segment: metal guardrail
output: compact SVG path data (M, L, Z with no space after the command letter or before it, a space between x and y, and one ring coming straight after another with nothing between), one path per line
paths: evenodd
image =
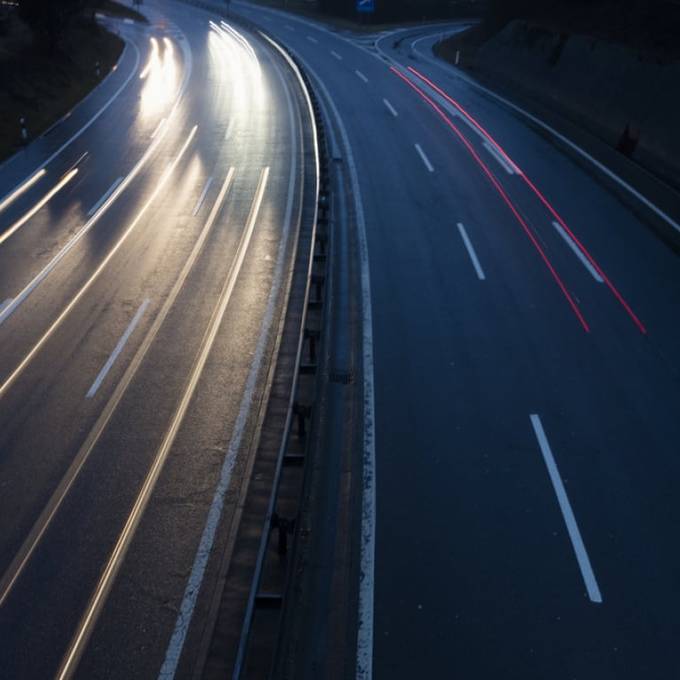
M293 381L287 412L284 432L277 460L275 474L264 527L262 534L236 661L232 676L233 680L241 680L246 661L252 623L258 604L264 607L269 606L270 594L260 598L259 593L263 569L267 554L271 532L278 529L278 554L285 554L287 547L287 534L295 525L293 521L279 517L275 511L281 480L294 421L297 420L298 436L304 436L307 419L311 419L312 406L298 403L299 376L315 372L317 332L307 328L308 310L321 307L323 300L323 276L314 274L315 250L319 247L325 256L325 235L319 238L319 222L327 223L328 197L328 163L321 112L307 77L290 52L258 28L258 33L278 51L297 77L306 100L313 128L316 164L316 202L314 215L306 286ZM305 365L302 360L305 344L309 346L310 363ZM284 597L282 593L277 596L280 603ZM314 300L311 295L314 287L315 291Z
M293 54L254 24L239 16L238 21L260 35L284 60L296 77L306 102L313 129L316 185L314 210L304 297L292 382L281 443L277 457L275 471L260 541L232 676L232 680L242 680L246 665L253 621L258 608L281 608L286 585L280 593L260 593L263 571L268 554L272 531L278 530L277 552L280 556L287 551L287 537L295 528L295 520L281 517L275 512L284 468L288 465L298 466L304 463L307 454L289 454L289 447L293 428L297 424L298 439L305 439L306 423L311 420L313 408L311 404L303 404L298 401L299 377L305 375L316 375L317 345L320 339L318 331L308 327L308 311L322 309L325 274L315 273L315 264L326 263L327 234L320 227L328 225L329 195L329 164L322 112L309 79ZM202 0L179 0L233 19L228 1L221 3ZM308 348L309 361L303 364L304 348ZM287 573L286 582L291 577Z

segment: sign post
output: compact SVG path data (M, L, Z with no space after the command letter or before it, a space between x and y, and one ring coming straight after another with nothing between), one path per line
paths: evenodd
M363 24L363 18L368 15L375 13L375 0L356 0L356 10L360 17Z

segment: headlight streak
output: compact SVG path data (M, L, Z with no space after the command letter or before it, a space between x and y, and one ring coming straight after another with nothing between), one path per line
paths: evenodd
M192 54L188 46L184 51L184 62L183 77L174 103L168 115L165 124L161 126L154 139L145 152L132 169L107 200L103 203L89 220L72 236L66 244L21 290L0 312L0 326L4 323L18 308L47 278L50 274L76 245L84 238L138 175L158 148L171 128L171 123L178 110L188 85L193 68Z
M21 185L7 196L0 202L0 212L4 211L11 203L24 193L46 174L46 170L43 168L35 173Z
M0 245L4 243L9 238L38 212L63 188L73 179L78 172L78 168L74 168L64 176L56 186L52 189L26 213L7 230L0 235Z
M250 77L255 81L259 90L261 78L261 68L256 53L250 44L244 36L223 21L220 26L210 20L210 25L215 33L224 39L231 41L238 46L241 50L248 58L248 63L244 64L241 60L241 65Z
M239 120L244 120L251 115L253 104L260 105L265 94L262 84L261 68L254 50L243 36L228 27L222 27L210 20L212 46L220 53L220 60L229 71L232 83L232 97L230 119L225 135L225 139L230 139L236 127Z
M159 194L186 152L197 131L197 126L195 125L188 136L176 158L170 163L163 173L157 185L144 205L132 222L127 228L116 244L109 252L88 280L67 305L36 344L31 349L17 367L5 380L0 386L0 399L2 399L13 383L17 379L79 301L83 297L127 239L129 235L133 232L150 206ZM11 583L0 591L0 607L3 602L15 579L12 579Z
M149 60L144 68L140 74L140 79L145 79L151 70L158 65L159 61L159 46L156 38L153 37L150 39L152 51Z
M147 80L141 94L141 112L144 117L152 117L161 113L174 96L177 88L177 65L174 47L170 39L164 36L162 56L157 41L152 37L152 45L155 45L150 61L142 74Z

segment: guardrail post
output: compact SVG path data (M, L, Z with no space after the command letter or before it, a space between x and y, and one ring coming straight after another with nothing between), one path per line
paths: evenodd
M288 533L293 534L295 527L295 519L290 520L280 516L277 513L273 513L271 525L272 529L278 529L277 553L281 556L287 555L288 539Z
M322 303L323 295L323 287L325 278L322 274L317 274L311 276L312 283L315 288L315 298L314 302L318 304Z
M306 435L306 419L311 416L311 407L306 405L302 405L296 402L293 408L293 413L297 416L298 426L298 438L303 439Z
M320 331L307 329L305 331L305 337L309 342L309 359L311 364L314 364L316 361L316 343L320 336Z

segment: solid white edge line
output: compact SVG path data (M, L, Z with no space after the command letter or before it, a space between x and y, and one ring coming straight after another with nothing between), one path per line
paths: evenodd
M342 55L335 51L331 51L331 55L339 61L342 61L343 59Z
M111 195L124 179L123 177L118 177L113 183L110 187L87 213L86 216L89 218L93 216L101 206Z
M4 309L11 304L12 300L12 298L8 298L1 303L0 304L0 315Z
M207 180L203 189L192 212L192 216L197 216L213 181L213 177L211 175Z
M142 303L128 326L116 345L113 351L99 373L86 395L88 399L93 398L112 367L118 357L124 348L129 338L134 331L151 301L147 298Z
M506 159L501 156L497 149L486 140L482 143L484 147L489 153L498 163L509 175L513 175L517 174L516 169L508 163Z
M595 603L602 603L603 599L598 585L584 544L569 500L539 416L531 413L530 419L552 483L572 544L576 557L590 600Z
M43 169L57 157L72 143L77 139L98 120L125 88L138 70L140 58L139 50L135 44L130 42L135 51L136 57L135 64L132 70L126 79L120 87L104 105L90 120L29 174L26 178L17 184L0 202L4 202L5 198L11 195L36 173ZM77 106L83 104L85 100L82 100Z
M175 677L214 543L224 507L224 501L231 482L233 469L242 444L257 385L257 380L260 375L270 333L283 283L286 251L290 236L295 194L295 181L297 174L297 157L292 153L289 177L287 202L284 215L284 237L280 241L267 307L260 328L260 334L246 382L238 413L205 524L183 595L174 629L166 650L164 661L157 680L171 680ZM284 88L291 124L291 134L297 139L292 101L288 88ZM283 83L283 76L279 74Z
M395 118L399 116L396 110L393 106L389 101L388 99L384 98L383 101L388 110Z
M481 266L475 251L469 238L466 230L463 224L459 222L457 225L459 232L472 262L479 280L485 280L485 274Z
M355 70L355 74L365 83L368 83L368 79L361 71L357 70Z
M597 283L603 283L605 279L603 279L573 240L565 231L559 223L553 220L552 224L569 247L595 280Z
M420 145L421 144L415 144L415 148L419 155L420 155L421 159L429 172L432 173L434 172L434 168L427 156Z

